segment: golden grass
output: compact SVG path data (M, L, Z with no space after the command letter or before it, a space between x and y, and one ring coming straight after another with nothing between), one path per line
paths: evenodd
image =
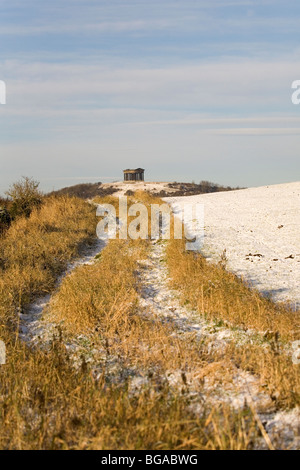
M181 292L183 302L209 319L227 322L231 325L246 329L253 329L259 332L266 333L266 337L274 335L284 340L293 341L300 338L300 312L294 312L283 305L278 305L262 296L255 290L248 287L243 281L233 274L225 270L221 263L217 264L209 263L200 255L186 251L182 240L171 240L167 249L168 264L172 280L172 286Z
M52 300L46 319L51 322L58 322L68 336L85 333L90 337L93 347L105 349L107 355L102 361L98 359L97 367L102 366L104 382L111 381L118 383L118 392L114 392L112 384L106 391L111 400L115 393L119 393L118 402L108 408L106 419L112 419L111 412L120 417L121 422L126 422L126 430L102 423L100 435L92 439L90 444L91 448L113 448L126 449L130 448L177 449L209 448L232 449L252 447L257 431L252 414L247 408L243 413L234 412L225 406L217 412L212 405L208 413L204 406L197 419L190 406L188 375L197 376L196 390L201 393L204 376L212 372L214 367L207 362L213 359L207 356L205 347L193 338L180 337L174 333L174 328L154 318L138 306L139 279L136 272L140 269L138 261L148 256L148 242L115 240L110 242L94 265L79 267L63 281L59 290ZM135 376L144 378L146 382L140 389L137 395L128 393L127 387L130 387L130 378L124 379L127 371L134 371ZM105 368L106 359L119 363L119 369L113 373ZM168 378L174 374L179 374L179 383L175 386L171 386ZM139 199L148 205L153 199L139 195ZM224 372L221 380L224 385Z
M0 240L0 295L1 299L0 314L7 316L7 306L3 311L3 302L6 306L11 303L13 308L17 305L21 308L36 295L48 292L53 288L57 277L65 268L68 261L79 253L81 245L90 241L95 237L95 231L96 221L94 208L83 202L74 198L46 199L46 201L40 210L34 210L29 219L21 218L14 222L10 228Z
M101 380L96 382L88 371L76 371L72 368L62 344L56 344L48 354L28 351L21 345L11 350L10 360L7 366L0 371L2 388L5 384L5 394L2 389L0 418L1 422L0 449L171 449L238 449L251 447L256 434L251 414L246 412L235 415L227 408L209 413L204 413L198 418L188 409L189 401L185 396L171 395L167 386L162 386L160 390L149 389L142 391L138 397L131 397L125 387L108 386Z
M283 305L277 305L271 301L262 297L257 291L251 289L240 279L233 274L225 270L222 264L217 265L209 263L199 254L185 252L183 240L171 240L167 248L167 259L170 272L172 287L178 289L183 304L198 311L200 315L219 324L232 328L237 327L243 330L251 329L257 332L262 344L249 344L238 347L233 341L222 354L223 358L239 367L252 373L260 378L260 383L273 399L275 407L285 407L290 408L300 405L300 366L292 363L292 354L288 355L282 351L281 341L285 342L298 340L300 336L300 321L299 312L294 312L288 309Z
M127 319L137 302L136 281L134 273L137 254L130 251L130 247L126 241L113 240L103 252L95 264L80 267L71 275L64 279L58 292L53 298L51 304L51 318L58 322L62 322L66 328L74 333L84 333L95 330L98 325L102 330L105 324L107 329Z
M1 326L0 337L7 345L7 364L0 367L0 449L243 449L252 449L259 432L255 416L248 407L236 413L227 406L204 406L195 414L189 392L190 384L187 378L190 374L197 376L196 391L201 394L204 376L220 371L220 378L215 378L222 386L233 377L230 371L235 365L254 369L253 355L244 358L233 349L224 355L210 355L205 344L201 344L193 338L179 337L171 326L155 319L145 311L137 308L139 286L138 261L147 256L148 242L115 240L110 242L95 265L80 267L64 279L54 298L46 317L60 323L71 339L84 331L99 348L104 346L107 360L116 359L124 370L133 370L147 379L137 394L130 391L130 378L119 380L115 386L109 381L104 366L100 378L96 378L84 360L79 370L73 367L72 357L65 347L63 335L54 340L48 350L33 349L19 341L15 326L16 310L38 295L52 290L57 277L64 269L68 260L77 255L81 245L91 240L95 231L95 208L75 199L49 199L39 212L34 212L29 220L19 219L1 240L0 255L1 262L0 283L1 304L0 309ZM178 371L181 379L176 387L172 386L167 374ZM151 203L149 196L135 194L134 198ZM106 198L105 202L116 204L115 198ZM290 383L287 376L285 388Z
M228 409L200 413L198 417L189 409L190 401L187 395L171 391L167 382L157 383L157 374L149 374L150 385L141 391L138 396L130 395L127 383L116 386L106 384L105 377L95 380L85 362L78 371L73 366L62 339L54 340L49 350L32 349L19 341L17 333L10 320L16 318L16 309L38 295L52 290L57 276L65 267L68 260L77 253L82 242L90 240L95 229L95 209L78 200L67 198L47 201L40 212L34 212L29 220L19 219L1 241L1 337L7 345L7 364L0 367L1 394L0 399L0 449L220 449L236 449L252 447L256 432L252 415L248 411L237 415ZM79 324L88 330L96 325L100 327L100 339L107 339L107 354L120 353L128 364L161 370L178 366L197 357L202 362L198 348L185 346L183 342L171 337L168 328L144 319L136 312L136 261L146 250L145 242L135 241L134 245L116 241L110 243L99 262L92 266L79 268L65 280L54 302L59 307L66 327L80 332ZM143 348L148 350L149 354L139 354Z

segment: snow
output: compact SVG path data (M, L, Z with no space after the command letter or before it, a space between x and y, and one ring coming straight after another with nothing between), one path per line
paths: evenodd
M116 197L124 196L128 190L135 191L146 191L158 193L164 191L170 194L174 193L178 189L170 188L168 182L157 182L133 181L129 182L125 182L103 183L100 187L104 189L110 188L114 188L118 191L112 194Z
M166 378L170 387L178 390L183 388L183 372L188 386L185 391L189 396L191 402L190 409L197 415L202 413L203 405L215 407L225 404L230 405L232 409L242 411L247 404L253 407L259 420L263 421L263 425L278 448L299 449L299 408L287 411L276 411L271 397L261 389L259 378L250 373L236 367L233 363L224 361L218 362L214 361L201 369L197 368L189 370L171 370L166 372ZM199 317L199 313L182 306L177 292L169 287L170 280L167 266L163 261L166 256L166 247L164 241L152 242L152 247L147 260L139 260L139 266L138 277L141 284L141 291L140 306L147 317L166 323L174 327L174 334L189 341L194 337L200 340L205 340L211 349L220 350L227 343L235 340L237 345L243 343L251 342L251 332L244 334L240 331L236 338L235 335L236 331L214 325ZM138 393L141 387L148 383L144 375L134 378L130 386L130 394ZM258 449L267 448L264 438L260 438L256 444ZM199 389L199 378L204 379Z
M214 193L185 197L169 197L164 200L170 203L175 214L179 214L186 203L199 203L204 205L205 219L205 231L204 244L201 251L207 259L215 262L220 261L220 257L226 249L227 266L229 270L242 277L263 294L271 297L276 302L287 302L295 309L300 309L300 182L291 183L227 192ZM191 233L195 234L192 224L188 228Z
M275 441L278 437L279 433L284 442L289 444L285 447L291 450L298 450L300 443L300 409L298 407L288 411L279 411L273 415L272 419L269 419L269 416L261 416L262 421L264 421L265 427L267 432L272 440Z
M53 332L52 325L42 322L42 316L51 299L51 294L47 294L37 299L26 308L24 312L19 313L20 322L19 329L19 336L24 341L29 341L33 343L39 340L41 335L45 335L47 333L53 339ZM57 290L66 276L71 274L78 267L84 265L89 265L94 264L96 257L106 245L104 241L96 239L93 245L87 247L81 252L81 257L68 264L66 271L57 279L56 286Z
M273 403L269 395L261 390L259 379L248 372L238 369L233 364L221 362L213 362L202 368L183 370L173 369L155 378L159 381L167 381L171 389L182 390L184 385L183 380L183 372L188 385L184 393L189 394L190 408L196 415L202 414L203 406L215 407L224 404L230 405L235 410L243 410L246 403L252 403L272 440L278 440L278 447L299 449L299 409L275 412ZM138 277L140 284L140 296L139 307L141 316L172 326L172 334L188 341L194 338L208 340L206 345L218 350L226 345L227 341L234 341L236 332L210 323L199 317L198 312L194 312L181 305L178 292L170 289L168 268L164 261L166 256L166 243L160 240L152 242L148 258L139 261ZM83 358L92 368L93 377L98 380L105 374L106 382L118 385L126 380L130 396L139 395L144 387L150 386L148 376L149 370L143 370L131 364L127 365L122 356L107 355L107 351L94 341L93 337L80 335L65 346L70 354L75 368L81 367ZM42 315L50 300L50 296L40 299L29 307L28 315L21 315L20 335L22 339L41 346L50 342L57 333L54 324L48 323L49 319L42 319ZM105 245L99 240L95 245L86 249L82 254L82 258L69 265L68 270L59 278L57 288L65 275L70 275L77 266L95 263L95 256ZM236 343L251 341L251 333L244 333L244 338L239 338ZM267 447L262 437L256 444L258 449ZM141 348L148 346L141 343Z

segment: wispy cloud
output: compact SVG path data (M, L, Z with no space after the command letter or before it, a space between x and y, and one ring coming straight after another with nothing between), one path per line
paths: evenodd
M32 174L38 178L50 178L58 184L62 176L73 177L75 181L83 175L118 175L123 166L146 166L152 178L193 178L218 179L222 183L246 185L257 182L257 175L250 164L255 157L262 168L268 168L264 182L269 182L269 178L294 178L299 168L299 108L291 104L291 82L299 78L299 26L300 6L299 1L255 0L155 0L151 2L144 0L55 0L49 2L13 0L9 2L0 0L1 11L0 26L1 47L0 56L0 78L7 84L7 105L0 108L1 140L0 144L1 166L0 185L7 187L7 183L20 174ZM278 163L268 170L272 158Z
M146 33L147 31L164 30L173 28L178 24L171 20L166 19L164 20L152 20L119 21L110 22L84 23L80 22L76 23L72 22L51 24L32 25L22 27L14 25L8 25L0 28L0 35L11 35L15 36L22 35L65 34L84 33L101 33L106 34L138 32Z
M203 132L212 135L234 135L255 136L253 135L260 136L268 136L270 135L275 136L279 136L286 135L284 136L295 135L300 136L300 132L299 128L245 128L242 127L238 128L233 128L213 129L209 129L203 130Z
M261 62L248 60L230 61L222 61L205 63L197 65L180 65L161 67L138 68L134 66L120 68L110 65L58 64L7 62L4 67L7 79L8 99L11 105L10 112L17 111L26 105L28 112L51 113L55 110L59 113L64 109L73 109L132 108L169 109L187 109L216 111L227 110L233 107L240 114L255 108L259 113L264 112L267 106L276 106L278 111L287 112L292 109L290 99L292 81L298 77L298 65L292 61L283 61Z

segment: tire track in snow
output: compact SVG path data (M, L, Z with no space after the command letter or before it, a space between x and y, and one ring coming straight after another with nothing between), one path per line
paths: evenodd
M72 273L76 268L80 266L92 264L95 262L95 258L102 250L107 245L102 240L96 239L95 243L91 246L87 246L81 253L81 257L68 264L67 268L64 273L59 276L56 283L56 288L54 292L41 297L30 304L27 307L24 311L19 313L19 338L24 341L34 343L39 342L41 336L45 336L46 332L51 337L52 325L48 323L43 323L42 318L43 312L48 305L54 293L60 286L64 278Z
M216 386L210 377L204 377L205 381L200 393L198 378L191 370L185 374L191 393L195 400L193 407L195 412L201 409L201 402L208 402L213 406L222 403L226 403L236 410L243 409L246 403L251 407L260 429L265 430L266 435L257 442L257 448L273 447L272 441L277 442L277 447L282 448L298 449L300 445L300 408L292 410L275 412L272 400L266 393L261 391L258 378L249 373L233 367L232 374L232 383L224 386ZM148 259L140 261L139 279L140 283L140 305L145 315L166 323L171 324L174 328L174 334L185 335L188 342L191 332L198 340L205 339L210 341L211 350L223 349L229 341L236 341L236 333L227 328L218 328L214 325L201 318L198 312L189 310L180 304L178 292L169 288L170 279L165 261L166 255L165 243L155 241L152 245ZM168 380L174 387L182 385L182 371L170 373ZM241 332L243 345L251 340L251 335ZM268 435L271 440L268 443Z

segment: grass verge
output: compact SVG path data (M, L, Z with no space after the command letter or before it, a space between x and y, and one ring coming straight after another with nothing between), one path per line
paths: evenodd
M99 350L103 349L104 358L96 375L83 358L79 368L74 368L70 350L66 346L63 335L54 339L47 350L32 348L18 340L16 325L17 311L38 295L52 290L56 279L71 258L78 253L81 245L92 240L95 228L95 209L75 199L50 199L39 212L33 212L30 218L15 222L1 241L1 265L0 282L1 304L1 338L7 346L7 364L0 367L0 449L252 449L259 434L254 415L248 406L237 412L225 405L195 407L191 395L188 374L200 374L194 392L200 397L204 385L203 377L213 372L223 359L210 356L205 346L195 340L178 337L172 327L153 318L144 311L137 310L139 260L147 256L148 242L118 240L110 242L95 265L80 267L64 280L51 305L48 315L66 330L71 338L85 333ZM143 383L135 394L132 381L133 376L138 376ZM175 388L170 378L175 372L179 374ZM227 380L223 373L219 384L223 386ZM120 372L113 372L113 365L120 366ZM228 370L228 382L233 377ZM114 373L120 380L114 381ZM237 355L236 363L242 359Z
M251 289L232 273L227 272L221 264L217 265L209 263L199 254L187 252L181 240L171 240L167 248L167 260L171 278L171 285L180 292L181 302L185 305L197 311L207 319L231 328L236 327L246 330L251 329L261 334L262 341L261 345L249 344L239 347L233 342L223 354L226 360L233 361L235 365L258 376L262 385L272 398L275 406L291 408L300 405L300 366L292 363L292 355L287 355L282 352L281 342L300 340L300 327L299 312L294 312L288 309L283 305L278 305L269 300L264 298L256 291Z

